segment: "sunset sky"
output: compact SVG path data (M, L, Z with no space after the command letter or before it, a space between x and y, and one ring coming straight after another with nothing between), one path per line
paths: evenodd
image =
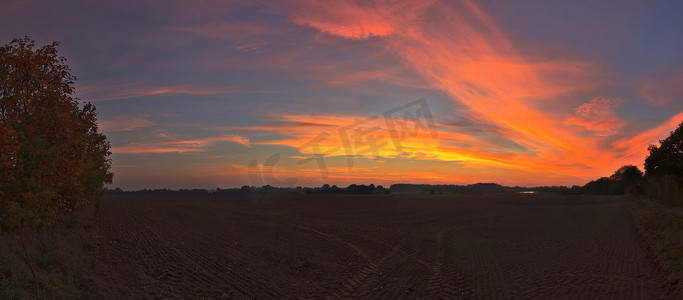
M115 187L126 189L159 188L225 188L245 185L302 186L410 183L457 184L492 182L513 186L572 185L609 175L622 165L635 164L642 168L647 146L668 135L683 119L683 1L669 1L183 1L8 1L0 5L0 43L5 44L15 37L31 36L39 46L57 40L77 80L76 96L97 106L101 129L111 141Z

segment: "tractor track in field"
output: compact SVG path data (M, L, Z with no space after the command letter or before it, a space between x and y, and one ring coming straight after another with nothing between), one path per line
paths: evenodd
M341 299L356 298L362 297L364 292L365 294L373 281L377 280L380 271L380 267L385 261L398 253L401 245L397 246L388 253L376 260L370 262L361 270L352 276L340 282L340 286L339 290L332 293L333 297Z
M444 259L444 236L447 232L446 230L442 230L437 233L436 242L437 252L433 263L430 267L430 275L427 286L426 291L428 297L443 299L454 299L465 296L465 291L469 290L469 285L463 275L451 267L445 266Z

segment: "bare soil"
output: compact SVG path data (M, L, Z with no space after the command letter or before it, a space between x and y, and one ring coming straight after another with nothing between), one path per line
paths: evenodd
M101 201L97 243L94 252L96 278L89 293L96 298L347 298L542 299L654 299L667 297L664 277L654 267L634 229L625 197L605 196L569 196L536 194L467 196L438 195L430 196L292 195L262 196L188 195L126 195L105 195Z

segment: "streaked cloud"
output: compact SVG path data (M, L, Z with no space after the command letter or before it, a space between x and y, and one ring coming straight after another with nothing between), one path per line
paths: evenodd
M560 109L553 111L549 103L572 101L572 95L587 94L600 84L609 82L596 63L574 59L543 59L528 57L518 50L492 18L472 1L462 1L445 3L441 2L405 13L388 4L391 9L380 4L363 6L351 1L332 3L306 3L297 7L298 12L292 20L297 24L314 28L322 32L348 39L366 39L376 36L385 37L389 50L394 52L434 87L446 92L458 104L466 107L470 116L498 126L503 130L492 134L505 134L501 138L511 139L526 149L528 153L510 153L504 149L500 151L482 151L462 146L470 143L478 149L491 149L486 141L476 136L459 134L441 137L432 147L425 147L425 143L416 143L421 158L458 161L464 164L481 168L498 167L537 172L571 173L583 177L595 176L623 162L614 159L614 153L606 153L600 146L602 138L616 133L627 123L614 111L621 101L616 98L594 98L590 101L579 105L572 114ZM273 142L291 145L303 143L301 138ZM577 126L592 131L597 138L592 139L583 135ZM396 30L401 24L411 24L412 30ZM446 146L449 140L461 141L458 146ZM312 138L310 134L303 134L299 137Z
M537 162L559 160L555 155L541 156L545 153L561 151L567 159L579 165L589 165L588 157L598 153L595 149L579 146L581 138L563 127L561 122L557 120L558 112L555 116L539 109L536 104L540 102L555 101L567 94L577 91L584 91L593 86L598 69L587 62L566 60L538 61L521 56L491 18L472 2L462 1L454 5L435 3L422 23L412 25L422 29L418 31L400 31L388 37L389 49L394 52L435 87L447 93L459 104L468 108L472 116L500 126L512 134L515 141L534 152L542 154L529 158ZM345 28L363 23L363 15L392 16L380 18L380 20L392 19L385 24L399 24L416 20L414 14L393 13L382 6L359 7L351 2L343 2L340 9L332 9L328 6L304 6L298 20L307 20L306 16L335 15L329 18L335 22L321 24L297 21L323 31L348 38L367 38L367 36L348 33ZM492 159L469 150L470 155L463 155L461 149L452 149L450 156L481 163L516 165L521 160L501 159ZM441 151L442 156L449 156L449 151ZM413 10L421 13L425 11Z
M176 153L197 152L206 151L217 142L230 142L240 144L249 148L250 143L248 138L234 135L226 135L215 137L196 139L182 139L161 133L151 141L130 143L121 145L113 145L111 151L116 154L153 154Z
M106 133L126 131L132 131L137 129L149 127L154 126L158 124L156 121L152 121L149 116L138 114L131 115L120 115L110 118L104 119L100 118L99 122L99 129Z
M194 84L166 85L147 85L136 83L112 83L106 82L104 83L96 83L81 85L78 86L76 94L84 101L89 101L93 102L102 101L126 99L151 96L191 95L214 95L228 93L235 90L231 87L222 88L206 87Z
M262 25L250 22L232 21L218 21L202 25L198 25L179 27L172 27L171 30L192 33L212 38L221 39L227 39L232 40L232 39L249 37L250 38L270 31L272 30Z

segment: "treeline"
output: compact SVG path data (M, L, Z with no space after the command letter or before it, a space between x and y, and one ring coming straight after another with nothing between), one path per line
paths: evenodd
M624 194L627 187L631 188L633 182L638 182L639 185L634 190L643 190L639 180L624 179L620 176L614 175L610 177L605 177L590 182L583 186L575 185L571 187L563 186L511 187L493 183L480 183L465 185L440 185L418 184L395 184L390 186L391 193L402 194L448 194L479 195L497 193L548 193L571 194ZM621 168L634 167L637 171L637 168L633 166L625 166ZM642 172L638 171L641 174L639 178L642 177Z
M245 186L238 189L237 188L231 189L216 189L215 193L222 194L388 194L389 190L380 185L376 187L374 184L366 185L362 185L352 184L347 187L338 187L334 185L325 184L320 187L275 187L267 185L261 187Z
M111 195L122 194L230 194L234 195L255 194L381 194L451 194L478 195L496 193L516 193L532 191L533 192L556 193L566 193L571 189L564 186L545 186L529 188L525 187L510 187L501 185L494 183L477 183L466 185L440 185L418 184L395 184L390 186L390 188L385 188L381 185L376 186L373 184L366 185L362 184L352 184L346 187L339 187L335 185L324 184L320 187L275 187L268 185L258 187L245 185L240 188L228 188L226 189L218 188L214 190L200 189L181 189L177 190L169 189L147 189L131 191L124 191L119 188L106 190L105 194Z
M633 165L625 165L618 169L614 174L609 177L603 177L589 182L582 186L573 186L567 193L582 194L622 195L627 193L632 194L642 194L644 191L644 183L643 172Z
M107 195L130 194L173 194L171 193L180 194L208 194L213 191L211 191L204 189L181 189L177 190L169 189L163 188L165 189L146 189L130 191L125 191L119 188L115 189L109 189L105 190L104 194Z
M530 190L529 188L519 187L510 187L504 186L494 183L475 183L477 184L461 185L441 185L419 184L394 184L390 186L391 193L402 194L458 194L475 195L493 193L517 193Z
M380 185L376 187L374 184L366 185L360 185L352 184L347 187L341 188L334 185L325 184L320 187L275 187L268 185L257 187L244 185L240 188L232 188L224 189L218 188L214 190L198 189L181 189L177 190L167 189L147 189L132 191L124 191L119 188L113 190L109 189L104 192L109 195L126 194L227 194L234 195L257 194L389 194L389 190Z
M447 194L478 195L498 193L520 193L525 192L571 194L588 194L619 195L627 193L634 193L641 194L645 192L646 182L642 172L636 166L627 165L622 167L609 177L603 177L589 182L582 186L576 185L571 187L563 186L511 187L493 183L479 183L464 185L399 184L393 184L388 189L381 186L357 184L352 184L347 187L338 187L334 185L325 184L320 187L275 187L268 185L258 187L245 185L240 188L217 189L213 190L199 189L147 189L132 191L124 191L119 188L106 190L104 194L229 194L234 195L257 194Z
M627 165L620 168L611 177L603 177L589 182L581 187L572 187L569 192L597 194L641 194L646 195L657 201L674 206L683 207L683 122L666 138L659 141L659 146L651 144L648 148L649 153L644 162L645 172L640 171L635 165Z

